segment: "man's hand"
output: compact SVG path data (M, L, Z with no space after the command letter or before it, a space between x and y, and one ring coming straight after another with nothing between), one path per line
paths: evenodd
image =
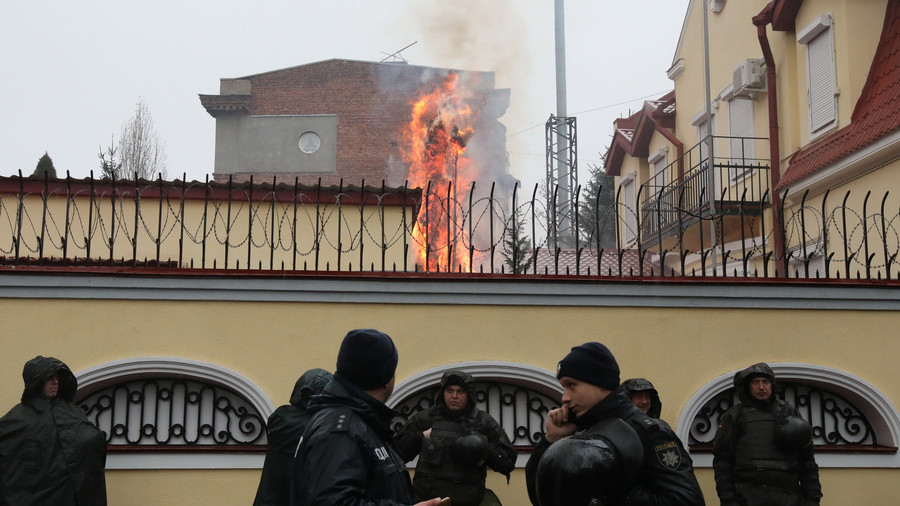
M430 437L432 430L431 428L427 429L428 430L423 431L423 436L426 438L430 438Z
M448 506L452 503L449 497L447 498L436 498L421 502L415 504L414 506Z
M562 405L560 408L549 411L547 416L545 437L547 441L552 443L558 440L571 435L577 430L577 426L573 423L569 422L569 409L567 405Z

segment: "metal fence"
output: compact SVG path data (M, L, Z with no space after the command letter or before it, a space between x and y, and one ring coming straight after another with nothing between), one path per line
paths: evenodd
M125 266L140 268L430 273L620 277L652 276L791 277L851 279L897 279L900 268L898 261L900 207L885 191L878 206L870 193L795 198L791 204L786 192L774 221L768 191L752 202L743 197L727 209L701 215L676 203L663 211L626 202L619 191L613 204L603 204L599 195L577 195L572 221L579 231L576 247L562 248L547 242L546 205L554 205L534 188L530 195L517 188L499 196L492 185L471 185L453 192L448 188L391 188L381 185L338 186L168 181L128 181L22 178L0 176L0 265ZM648 235L637 233L647 220L675 225ZM605 227L614 227L617 247L600 242Z

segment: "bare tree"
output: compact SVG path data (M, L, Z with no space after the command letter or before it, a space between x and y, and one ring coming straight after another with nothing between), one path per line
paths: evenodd
M119 174L124 178L134 178L153 179L160 175L165 179L167 175L166 170L166 154L164 145L154 127L153 119L145 102L141 98L137 103L134 116L123 125L118 148L120 167Z

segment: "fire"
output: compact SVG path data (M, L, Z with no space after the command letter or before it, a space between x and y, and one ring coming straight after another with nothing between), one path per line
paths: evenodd
M425 189L417 225L413 232L416 261L430 271L469 270L469 249L472 244L463 218L468 211L461 201L468 198L467 192L477 178L479 170L478 164L465 155L467 143L475 133L475 126L481 101L461 83L459 74L450 73L438 84L420 93L412 102L411 117L403 132L403 159L409 166L408 185Z

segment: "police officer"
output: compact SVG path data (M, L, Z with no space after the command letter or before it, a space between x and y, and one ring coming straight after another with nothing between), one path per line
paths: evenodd
M516 454L506 433L494 418L476 407L474 379L470 374L459 370L450 370L443 374L434 404L431 408L414 413L398 433L394 442L398 453L407 461L419 456L413 483L414 495L418 498L450 496L453 506L500 506L500 501L491 490L485 488L486 467L509 477L515 466Z
M796 408L774 395L776 385L774 371L765 363L759 363L735 373L734 385L739 402L720 417L714 444L714 469L717 493L723 506L801 506L818 505L822 496L817 465L813 455L812 432L808 423L801 418Z
M583 506L598 504L605 506L704 506L704 500L693 470L692 463L681 442L666 424L648 416L634 406L626 394L620 390L619 368L615 358L605 345L595 342L574 347L558 364L557 377L563 388L562 407L549 411L546 422L546 432L536 446L526 466L526 477L530 501L536 506Z
M357 329L349 332L341 343L334 379L327 384L320 395L312 397L308 405L312 418L300 441L294 460L291 478L291 506L364 505L400 506L413 504L410 478L403 462L391 446L392 434L389 425L395 413L384 404L393 392L398 353L390 336L373 329ZM442 500L436 498L416 504L418 506L437 506Z

